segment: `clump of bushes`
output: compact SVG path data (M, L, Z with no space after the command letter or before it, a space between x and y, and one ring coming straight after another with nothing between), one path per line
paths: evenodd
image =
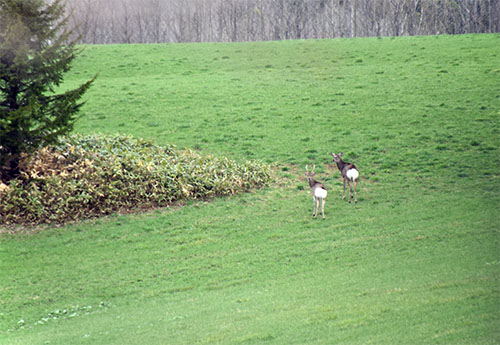
M240 163L228 159L201 155L189 150L179 150L172 146L159 146L150 141L126 136L108 136L94 135L88 136L72 135L61 140L59 144L41 149L31 156L24 156L21 161L21 175L7 185L0 183L0 215L2 224L24 224L63 223L74 220L141 208L151 208L165 206L191 199L206 199L214 197L235 194L266 185L270 180L270 167L255 161Z

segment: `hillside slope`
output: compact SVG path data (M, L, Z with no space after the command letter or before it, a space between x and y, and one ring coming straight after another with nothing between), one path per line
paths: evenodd
M275 164L277 178L273 186L258 192L139 215L120 216L31 234L0 237L0 344L333 344L497 344L499 337L499 231L500 181L499 177L500 35L451 36L218 44L87 46L63 86L68 88L98 71L99 77L89 94L76 130L81 133L123 133L242 160L257 158ZM361 176L357 206L341 200L343 184L335 167L331 165L330 152L341 151L360 168ZM329 190L325 221L313 219L310 195L303 175L305 164L313 164Z

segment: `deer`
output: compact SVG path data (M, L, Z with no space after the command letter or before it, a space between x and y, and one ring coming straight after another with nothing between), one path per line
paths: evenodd
M336 163L339 170L343 178L344 186L344 194L342 200L344 200L346 195L346 181L349 187L349 197L348 202L351 203L352 196L353 194L351 182L354 184L354 202L357 203L357 185L359 177L359 171L353 163L345 162L342 159L342 152L338 153L340 154L331 153L333 158L333 162Z
M324 210L327 195L327 191L325 186L320 182L319 182L314 179L315 171L315 166L313 165L311 173L308 171L308 167L306 164L306 169L305 176L307 177L309 185L311 189L313 197L313 217L317 219L317 214L321 205L322 218L325 219Z

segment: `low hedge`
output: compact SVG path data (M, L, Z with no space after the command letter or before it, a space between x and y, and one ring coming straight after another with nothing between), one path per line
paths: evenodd
M94 135L88 136L72 135L62 139L58 145L41 149L32 155L22 157L21 175L7 185L0 184L0 218L2 224L23 224L62 223L75 220L142 208L162 207L190 199L203 199L239 193L266 185L270 180L270 167L254 160L240 163L228 159L211 156L203 156L190 150L179 150L172 146L159 146L147 140L125 136L110 136Z

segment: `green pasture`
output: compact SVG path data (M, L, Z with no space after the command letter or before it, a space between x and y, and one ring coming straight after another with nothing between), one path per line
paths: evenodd
M274 165L274 182L269 187L249 193L136 214L119 215L58 227L42 227L9 234L14 229L3 227L0 237L0 344L457 344L498 344L500 340L500 148L500 34L482 35L345 39L222 44L120 45L85 46L62 87L73 87L99 72L99 77L89 92L75 131L81 133L128 134L237 160L257 159ZM342 201L342 181L329 153L341 151L360 168L361 178L357 205ZM312 218L312 201L304 175L305 165L315 164L318 177L329 189L324 220Z

